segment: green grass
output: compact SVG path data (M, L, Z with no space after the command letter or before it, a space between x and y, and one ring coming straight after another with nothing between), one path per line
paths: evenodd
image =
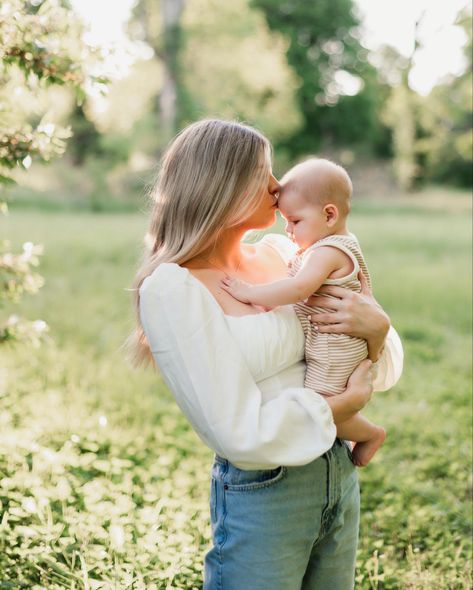
M129 589L200 588L202 584L202 560L210 539L207 502L212 453L195 437L156 374L131 371L124 362L119 348L132 324L129 288L147 220L141 214L89 214L84 212L13 210L9 218L0 221L0 230L18 246L25 240L45 243L41 269L47 283L36 297L27 297L14 311L31 319L42 318L50 324L53 341L40 349L3 348L0 378L0 587L20 588ZM392 204L359 203L353 212L351 228L360 239L375 283L375 293L403 337L407 362L402 380L392 391L375 395L365 414L387 428L389 438L375 460L361 472L362 516L357 578L360 589L470 589L470 561L471 357L471 240L470 213L462 209L414 207L405 202Z

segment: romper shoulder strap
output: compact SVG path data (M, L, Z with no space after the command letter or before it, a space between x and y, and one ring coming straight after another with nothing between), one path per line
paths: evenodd
M304 254L306 254L310 251L321 247L328 246L335 247L342 251L350 258L353 263L354 267L353 271L345 277L337 279L328 279L324 281L328 284L339 284L351 280L356 279L360 270L361 269L367 280L371 289L371 280L368 269L363 257L358 241L354 235L350 234L351 235L331 235L318 241L308 248Z

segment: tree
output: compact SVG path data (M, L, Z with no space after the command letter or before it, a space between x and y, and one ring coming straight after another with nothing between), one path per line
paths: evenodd
M294 95L299 82L284 58L286 42L282 35L271 33L262 13L251 8L250 0L235 0L223 3L218 0L194 0L187 3L180 16L179 31L175 38L178 45L178 51L175 56L175 69L177 116L176 131L189 122L199 118L211 116L242 119L261 128L273 139L285 138L300 126L301 119ZM162 12L159 3L149 0L140 0L136 7L130 29L132 36L140 38L152 46L156 61L160 61L162 76L159 71L153 79L162 78L161 86L155 96L162 96L167 77L163 43L164 29ZM169 139L160 124L157 130L161 138L160 147ZM156 99L154 113L161 112L160 102Z
M88 155L92 155L96 157L101 155L103 151L100 144L101 136L94 123L88 117L84 109L84 103L76 104L69 120L72 135L74 136L74 140L73 144L67 152L74 166L82 166Z
M393 160L394 174L401 188L406 191L411 191L414 187L421 174L421 169L419 164L418 141L418 123L419 97L409 84L410 75L414 65L415 54L421 46L418 34L423 17L423 13L415 25L415 31L414 46L410 56L404 59L400 56L393 60L396 52L392 47L385 52L391 59L391 75L393 66L398 66L398 79L387 101L384 113L384 120L390 127L392 131Z
M17 167L27 169L34 158L45 162L64 153L70 129L62 129L44 119L32 125L16 107L12 87L20 88L19 81L29 90L36 90L45 86L68 84L75 89L78 102L84 97L86 84L92 81L103 83L103 79L94 77L87 73L87 65L98 57L92 49L85 46L82 40L83 26L67 7L54 0L9 0L2 8L0 15L0 79L2 83L0 121L0 202L2 214L8 214L4 188L13 182L12 173ZM24 293L36 293L43 283L42 277L35 272L43 248L30 242L23 244L23 253L15 254L9 251L11 245L6 239L0 243L0 305L5 306L7 302L17 302ZM46 323L40 319L34 322L23 321L14 314L0 320L0 343L13 340L27 340L35 345L39 344L47 329Z
M271 33L262 14L252 9L248 0L235 0L224 4L217 0L194 0L188 7L183 19L185 42L182 58L185 75L184 80L191 102L189 108L192 119L204 116L213 116L242 119L260 128L273 140L278 141L291 135L301 125L301 118L295 98L295 90L298 85L298 78L287 64L285 57L286 43L282 35Z
M160 11L156 0L140 0L133 11L134 17L134 28L132 25L132 31L152 48L155 56L159 58L164 66L163 81L156 105L156 112L159 117L160 131L163 136L163 144L174 136L178 129L182 120L185 98L185 91L182 79L180 62L182 46L182 32L181 17L187 0L160 0Z
M359 20L352 0L323 0L316 2L307 2L303 0L252 0L252 5L263 12L271 29L283 34L288 40L286 56L289 63L301 81L296 94L304 122L302 130L287 140L286 144L294 154L312 152L323 143L341 144L365 142L369 144L375 143L379 132L377 118L378 102L376 92L376 72L367 60L368 52L360 45Z
M377 63L380 73L392 87L383 114L383 119L391 130L395 175L401 187L408 191L414 188L417 184L427 181L446 182L462 186L472 186L472 73L472 14L467 8L458 15L457 23L465 32L467 40L464 50L466 60L464 73L458 76L450 75L442 82L436 85L427 97L419 96L409 85L409 78L413 65L415 53L420 46L417 33L413 51L410 57L403 57L393 48L385 47L377 54ZM416 23L417 31L421 20Z
M472 96L473 81L472 76L472 15L471 10L466 9L459 14L456 22L465 32L467 39L464 49L465 61L465 68L464 73L458 76L450 76L442 83L433 88L431 92L422 102L422 107L420 111L420 125L423 136L419 141L418 149L424 160L424 175L427 180L444 182L448 182L460 186L471 187L473 180L473 171Z

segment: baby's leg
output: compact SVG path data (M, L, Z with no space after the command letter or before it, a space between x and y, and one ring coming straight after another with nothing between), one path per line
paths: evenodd
M382 444L386 437L386 432L383 428L372 423L357 412L352 418L341 423L337 427L337 437L356 442L355 446L352 453L353 457L353 462L358 466L366 466Z

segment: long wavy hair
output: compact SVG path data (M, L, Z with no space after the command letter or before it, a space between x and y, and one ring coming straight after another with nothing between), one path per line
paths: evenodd
M174 138L163 156L155 185L150 193L150 224L144 240L144 250L132 285L133 299L137 325L124 344L126 355L134 367L154 365L148 343L141 324L139 309L140 301L139 290L142 282L163 262L182 264L203 253L217 242L221 233L227 229L240 225L251 216L258 206L257 196L268 179L271 147L267 139L260 133L251 127L238 122L209 119L190 124Z

